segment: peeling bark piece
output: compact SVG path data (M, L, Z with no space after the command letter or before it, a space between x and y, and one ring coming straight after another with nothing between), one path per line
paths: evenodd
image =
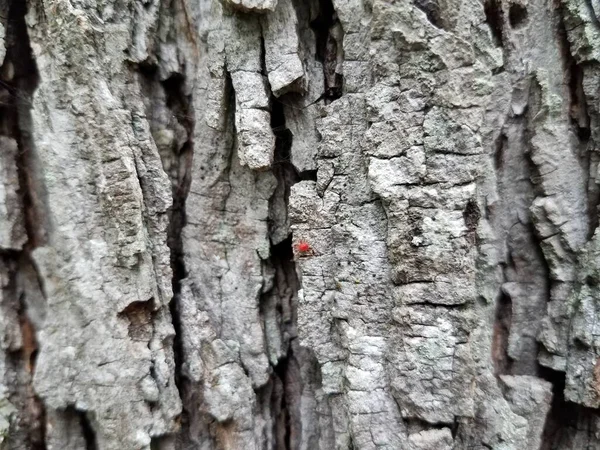
M236 128L239 140L239 154L240 164L248 167L253 170L262 171L268 170L271 166L273 162L275 145L275 138L271 130L270 123L270 115L267 111L256 109L247 109L239 108L236 112Z
M266 84L261 74L262 66L261 60L260 27L258 20L240 18L235 16L226 18L224 25L224 30L229 41L225 42L225 67L230 74L236 100L235 125L238 138L238 156L242 166L246 166L253 170L262 171L268 170L273 162L275 146L275 137L271 129L271 119L269 111L269 96ZM218 61L221 50L222 42L215 42L214 50L209 53L210 58ZM224 35L213 31L214 39L222 39Z
M260 73L245 71L236 71L231 73L232 84L236 93L236 101L240 111L248 109L262 109L267 110L269 107L269 98L266 83L264 77Z
M527 442L522 444L524 448L539 448L543 441L543 436L546 418L551 406L552 396L552 384L548 382L532 376L516 376L502 375L500 378L504 384L505 396L513 412L527 420Z
M295 8L290 0L280 0L274 12L267 15L261 20L263 32L265 51L265 63L272 92L277 97L291 90L302 90L301 80L304 76L303 64L299 56L299 42L297 30L298 22Z

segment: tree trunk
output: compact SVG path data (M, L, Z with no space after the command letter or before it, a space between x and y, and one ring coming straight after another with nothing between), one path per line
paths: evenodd
M600 238L598 234L600 111L600 6L591 0L353 0L1 0L0 13L0 448L14 450L293 450L600 449Z

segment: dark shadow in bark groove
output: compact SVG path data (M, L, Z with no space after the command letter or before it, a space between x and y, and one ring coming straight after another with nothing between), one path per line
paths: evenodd
M275 450L294 450L299 448L302 434L302 425L300 413L300 401L302 393L302 383L300 367L295 355L297 316L297 294L300 287L295 264L291 233L280 242L271 242L270 257L266 263L274 273L273 287L262 295L260 306L263 321L268 316L276 318L279 329L282 356L273 367L273 374L269 383L269 387L263 390L269 396L270 410L273 426L272 434L275 440ZM289 198L292 185L301 180L301 176L291 162L292 133L286 126L283 103L271 98L271 127L276 138L273 171L277 181L277 186L269 203L269 230L271 238L275 236L279 227L287 227L287 219ZM313 175L311 171L302 175L309 178ZM269 336L264 334L268 345Z
M317 181L317 170L304 170L306 171L299 172L299 176L300 180L305 181Z
M181 282L187 275L184 260L182 230L186 223L186 202L191 184L191 171L193 151L194 116L190 97L183 93L184 79L181 75L175 74L161 83L167 96L167 106L187 132L187 140L179 150L178 159L177 181L172 188L173 200L167 240L170 251L171 265L173 276L172 281L173 297L169 305L172 323L175 331L173 346L175 366L175 381L182 400L184 420L188 415L190 404L186 400L186 394L188 390L184 385L182 369L185 356L183 350L180 317L178 307L179 297L181 293Z
M293 138L293 134L286 126L283 102L274 99L271 103L271 127L276 139L275 146L273 172L278 181L278 185L277 189L283 188L285 192L284 199L287 207L291 186L301 180L298 172L291 162L291 150Z
M467 231L466 237L472 245L479 246L479 240L477 234L477 228L479 221L481 217L481 212L477 204L473 199L469 199L463 212L463 217Z
M271 247L271 253L270 264L275 268L275 277L273 289L265 294L275 296L280 303L276 306L280 319L280 326L283 344L286 349L285 355L281 358L273 368L273 374L270 382L272 387L271 400L271 412L273 423L273 433L276 443L276 450L293 450L298 449L301 441L302 427L300 412L300 402L302 391L302 384L300 368L294 352L296 333L296 307L299 284L296 273L291 237L278 244ZM265 306L264 300L260 305Z
M495 45L499 47L504 47L503 38L503 14L499 0L487 0L484 4L484 11L487 23L490 29Z
M494 364L495 375L511 374L511 369L512 361L508 354L508 347L511 323L512 321L512 301L509 295L501 291L501 294L497 301L494 326L493 327L492 350L492 360Z
M130 303L125 309L118 314L118 317L122 317L128 321L128 333L130 338L135 341L149 341L152 336L152 315L153 299L146 301L138 301Z
M193 136L194 124L193 109L190 98L183 93L184 78L180 74L175 74L161 83L167 96L167 107L172 111L180 125L184 127L187 132L187 140L179 150L178 161L178 177L177 182L173 188L173 201L168 232L168 243L171 253L171 266L173 273L172 283L173 297L170 306L172 321L175 330L174 345L174 353L176 369L176 384L181 390L181 369L184 357L181 345L181 329L177 307L177 303L181 290L181 281L187 276L184 261L182 230L186 222L186 214L185 207L191 184L191 169L193 153Z
M167 232L167 243L170 250L170 260L172 272L172 283L173 297L169 304L171 319L175 332L173 340L173 351L175 367L175 380L183 405L183 413L182 422L185 426L189 410L193 409L190 390L186 385L182 371L185 356L183 350L181 340L181 328L178 305L181 288L181 282L187 275L184 260L182 233L183 228L186 224L186 202L191 184L191 170L193 154L193 138L195 119L191 96L185 93L185 77L179 73L174 73L165 80L159 80L158 66L149 62L143 62L133 67L141 74L144 95L150 100L146 107L152 131L156 131L153 127L153 110L155 102L160 102L159 109L166 106L176 123L170 122L169 127L181 126L186 132L185 141L160 155L163 160L163 165L170 178L172 193L172 206L169 212L169 226ZM132 310L127 316L134 327L130 326L130 331L141 332L139 324L141 311ZM162 89L165 97L153 95L156 89ZM147 331L152 332L151 328Z
M337 69L339 56L343 53L342 46L342 37L343 33L335 9L331 0L320 0L319 3L318 15L310 22L310 26L314 33L316 38L316 52L315 59L322 63L324 72L325 90L322 97L330 101L340 98L343 93L343 74Z
M92 426L86 412L81 411L77 411L79 418L83 436L85 441L86 446L86 450L96 450L98 449L96 436Z
M508 139L505 133L503 131L498 137L495 144L494 160L496 172L502 169L504 165L505 151L507 144Z
M600 418L598 410L567 401L564 397L565 381L565 374L548 368L542 368L539 375L553 385L553 397L551 407L545 422L540 450L550 450L584 448L596 448L595 424ZM584 443L579 440L575 441L576 435L581 435L581 430L587 430L589 441Z
M528 14L527 9L523 6L517 3L511 3L509 10L509 23L512 28L517 28L522 26L526 22Z
M24 442L33 450L45 450L45 408L43 402L36 396L32 383L38 351L38 345L33 324L29 317L26 300L17 283L17 271L24 270L24 267L29 265L28 255L22 252L13 263L14 271L11 271L9 285L4 292L7 298L13 298L11 307L15 308L21 336L21 342L18 350L8 352L6 360L7 369L5 373L14 373L14 377L4 381L9 389L8 396L12 404L19 408L14 425L7 437L7 444L9 448L18 447L20 442ZM26 435L25 439L19 435L21 431L25 431ZM3 306L8 307L6 299Z
M425 13L429 22L433 24L436 28L445 29L442 17L442 14L440 6L436 0L413 0L414 6Z

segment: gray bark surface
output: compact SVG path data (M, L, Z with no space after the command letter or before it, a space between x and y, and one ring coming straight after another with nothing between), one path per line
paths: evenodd
M435 450L600 449L600 238L597 232L600 195L600 5L587 0L0 0L0 449L19 450Z

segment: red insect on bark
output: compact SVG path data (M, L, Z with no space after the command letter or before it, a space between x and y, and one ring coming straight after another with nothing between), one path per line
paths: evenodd
M304 255L313 254L313 250L309 243L303 240L302 240L295 244L296 251L302 255Z

